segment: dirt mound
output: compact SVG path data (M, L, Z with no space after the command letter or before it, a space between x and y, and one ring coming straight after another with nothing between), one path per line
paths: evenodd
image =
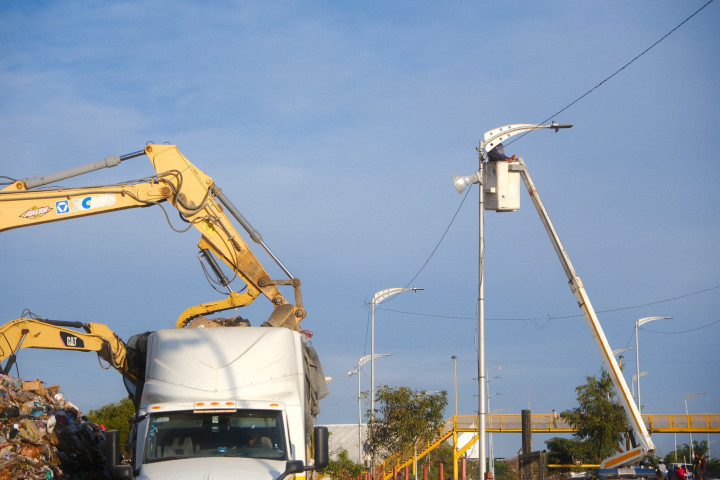
M0 374L0 480L29 479L77 479L98 480L110 478L104 470L104 431L102 427L87 420L75 405L65 399L58 386L45 387L41 380L26 381Z

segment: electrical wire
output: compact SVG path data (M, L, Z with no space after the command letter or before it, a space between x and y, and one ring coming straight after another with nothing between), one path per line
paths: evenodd
M435 254L449 231L455 220L458 214L469 194L471 190L472 185L470 185L470 188L468 188L458 207L441 237L427 259L418 271L405 286L405 289L409 287L426 267Z
M622 307L604 310L598 310L597 313L608 313L634 309L640 308L652 305L674 301L696 295L720 289L720 285L717 285L685 294L665 299L639 305ZM451 315L432 314L395 310L384 307L376 307L376 309L409 315L437 318L441 318L463 320L476 320L476 317L450 316ZM539 320L536 318L486 318L486 321L512 321L535 322ZM548 315L546 321L561 320L584 317L582 314L574 314L576 315L554 316ZM705 326L713 325L718 322L714 322ZM651 332L652 330L643 329ZM664 332L655 332L659 334ZM686 333L684 332L676 332L679 333Z
M700 330L709 327L718 323L720 323L720 319L710 323L696 328L682 331L669 332L657 331L645 328L641 330L645 331L652 333L670 335L688 333Z
M658 40L613 73L582 95L571 102L560 110L539 123L542 125L554 118L574 105L607 82L648 52L673 33L686 23L715 0L708 0L703 6L698 9L688 17ZM535 130L533 129L522 134L506 144L510 145Z

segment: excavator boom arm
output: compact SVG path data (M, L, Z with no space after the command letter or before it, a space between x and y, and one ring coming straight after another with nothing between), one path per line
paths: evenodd
M169 185L152 182L127 185L73 189L28 190L8 191L0 191L0 232L12 229L37 225L132 208L152 206L170 199L172 192Z
M174 145L147 145L143 151L120 157L109 157L103 161L40 178L30 178L14 182L0 192L0 231L132 208L151 206L166 202L175 207L184 219L201 233L199 248L211 251L225 262L248 286L243 293L233 292L226 299L189 308L180 315L176 326L182 327L195 317L250 304L260 293L267 297L276 308L267 323L276 326L283 325L299 331L299 322L307 315L302 305L301 284L274 255L263 241L261 236L229 201L209 176L196 167L182 155ZM39 187L61 180L99 169L118 165L121 161L144 154L149 157L156 171L156 176L131 182L125 184L72 189ZM223 205L255 241L261 245L288 276L290 280L274 280L250 249L225 212ZM289 302L278 289L278 285L291 285L294 291L294 303Z

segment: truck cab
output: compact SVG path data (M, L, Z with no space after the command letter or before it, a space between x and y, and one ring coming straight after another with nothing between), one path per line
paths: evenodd
M213 408L203 402L198 402L189 409L183 404L156 404L148 406L150 410L138 424L135 455L137 460L135 468L141 478L163 479L173 475L181 474L186 477L189 472L197 472L200 479L211 473L217 478L229 477L243 471L243 478L276 478L286 471L288 462L297 458L291 443L285 406L276 403L227 401L229 402L206 402L220 404Z
M260 327L238 327L234 328L201 328L159 330L148 335L144 383L130 440L133 456L131 469L117 469L115 478L136 478L146 480L163 480L172 478L257 479L279 479L291 474L297 479L304 479L306 470L327 465L327 428L313 426L313 390L305 343L300 333L284 328ZM314 459L310 446L314 447Z

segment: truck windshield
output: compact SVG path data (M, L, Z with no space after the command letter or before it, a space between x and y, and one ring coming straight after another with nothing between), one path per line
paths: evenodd
M192 457L236 456L241 457L286 460L286 444L281 412L274 410L239 410L227 413L182 411L175 412L154 413L149 416L149 431L145 449L145 461L150 462Z

